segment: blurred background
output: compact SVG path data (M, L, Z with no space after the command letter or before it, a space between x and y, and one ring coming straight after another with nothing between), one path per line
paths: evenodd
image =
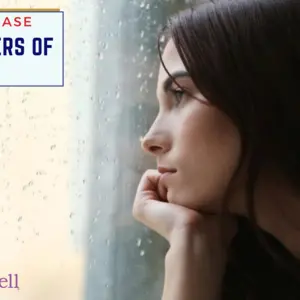
M168 246L163 239L132 219L131 209L137 185L142 174L146 169L155 167L154 159L141 153L139 138L144 135L156 116L158 108L155 92L159 63L156 46L158 33L170 15L191 5L191 1L176 0L16 0L1 0L0 8L59 8L65 12L65 86L61 88L0 88L0 211L0 278L12 274L18 274L20 290L10 289L0 289L0 300L147 300L160 299L163 281L164 254Z

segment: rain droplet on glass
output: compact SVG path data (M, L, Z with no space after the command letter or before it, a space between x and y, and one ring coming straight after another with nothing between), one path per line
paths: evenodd
M108 43L103 43L102 47L104 51L105 50L108 49Z
M104 54L101 52L99 53L98 54L98 58L101 60L105 59L104 58Z
M162 35L159 40L161 43L164 43L166 38L165 39L165 35Z

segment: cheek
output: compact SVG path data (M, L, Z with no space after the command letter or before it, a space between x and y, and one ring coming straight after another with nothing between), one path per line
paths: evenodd
M220 205L222 199L229 185L233 175L238 165L240 150L240 140L238 132L229 119L216 109L204 107L205 108L190 110L182 120L181 125L178 129L177 134L177 156L179 169L177 186L181 188L177 195L178 197L177 202L182 201L191 208L215 208Z

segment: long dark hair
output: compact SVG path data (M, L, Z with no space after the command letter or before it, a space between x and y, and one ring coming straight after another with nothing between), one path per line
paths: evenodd
M247 155L249 159L247 190L248 210L250 222L241 220L240 231L232 245L232 256L224 282L224 298L233 299L278 299L300 299L300 281L296 281L300 271L299 263L271 236L256 227L255 211L253 198L256 181L264 164L271 164L277 167L296 189L300 183L300 98L299 94L300 80L300 0L220 0L206 3L183 11L171 18L165 31L173 41L186 68L195 84L201 92L211 103L229 116L239 130L242 144L240 167Z

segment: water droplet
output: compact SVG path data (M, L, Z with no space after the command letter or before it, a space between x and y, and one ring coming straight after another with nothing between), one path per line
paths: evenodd
M117 92L116 95L116 99L119 99L120 97L120 92Z
M141 78L142 76L142 74L140 73L138 73L137 78Z
M70 212L69 218L72 218L74 215L73 211L71 214Z
M137 247L140 247L141 245L142 240L140 238L138 239L137 240L137 244L136 242Z
M143 1L140 5L141 8L145 7L145 3Z
M24 185L22 189L25 190L29 187L33 185L33 181L31 181L26 185Z
M104 59L104 55L101 51L99 54L98 52L98 56L99 60L103 60Z
M140 37L143 38L145 33L144 31L141 31Z
M108 48L108 43L103 43L102 48L104 49L102 50L107 50Z
M161 43L164 43L166 38L165 39L165 35L162 35L159 40Z
M146 6L146 9L149 10L150 6L149 2Z
M38 170L36 173L36 175L45 175L46 173L46 171L42 170Z
M18 219L18 222L22 221L22 217L21 215Z
M108 239L106 239L106 245L109 246L110 246L110 240Z
M141 53L144 49L143 43L140 47L140 48Z
M118 25L120 28L122 25L123 24L121 20L119 20Z
M145 251L143 250L140 251L140 256L144 256L145 255Z
M142 105L141 103L138 107L139 110L142 110Z

